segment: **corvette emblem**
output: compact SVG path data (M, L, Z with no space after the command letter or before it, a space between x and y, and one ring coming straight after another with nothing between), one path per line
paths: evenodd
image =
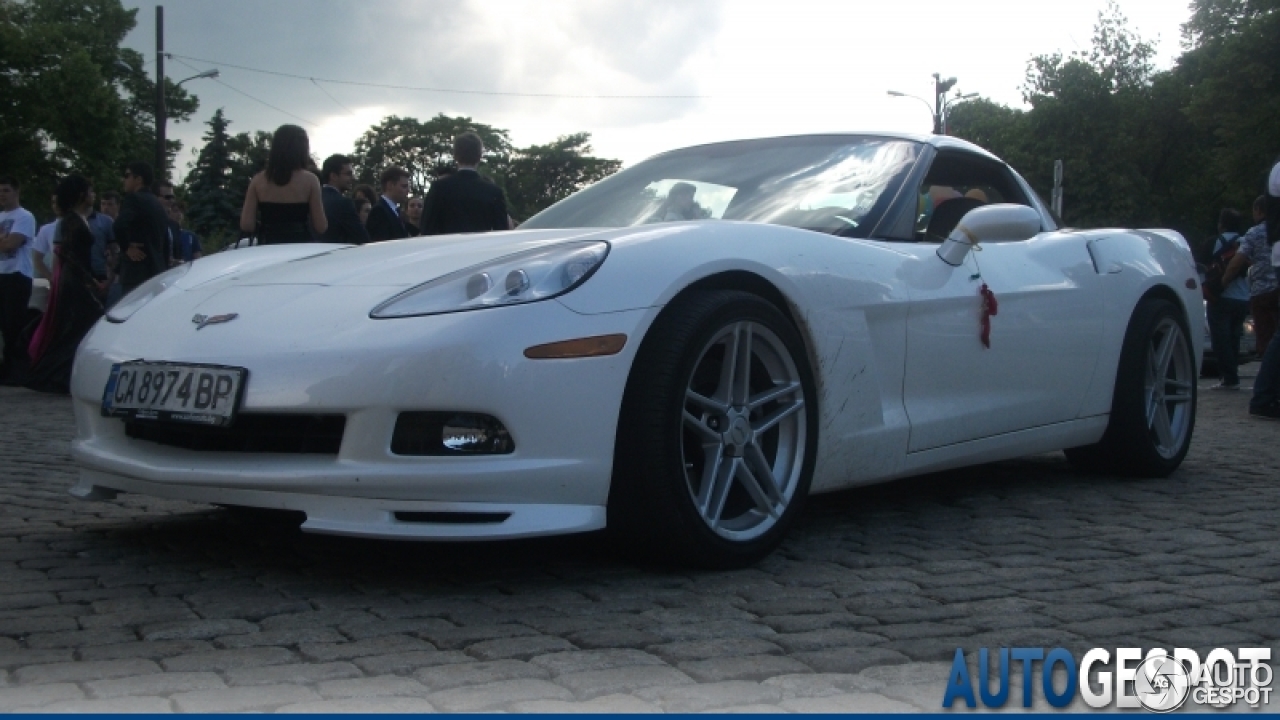
M192 319L193 323L197 324L197 331L208 325L215 324L226 323L238 317L238 312L218 315L208 316L200 314L196 314Z

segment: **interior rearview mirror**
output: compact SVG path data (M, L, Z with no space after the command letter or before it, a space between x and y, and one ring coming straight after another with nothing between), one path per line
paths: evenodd
M1022 241L1033 237L1040 232L1042 224L1039 212L1028 206L1006 203L987 205L973 209L963 217L937 251L937 255L945 262L953 266L959 266L975 244L986 242L999 242Z

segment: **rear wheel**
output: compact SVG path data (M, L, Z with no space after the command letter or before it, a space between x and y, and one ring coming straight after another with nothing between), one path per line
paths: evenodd
M812 476L817 428L814 384L799 335L787 318L766 300L738 290L693 293L677 300L660 315L638 352L622 407L608 514L609 527L628 554L654 560L711 567L738 567L753 563L775 549L802 506Z
M1128 326L1116 379L1111 414L1107 430L1099 444L1066 450L1067 456L1073 463L1092 470L1147 477L1165 477L1178 467L1188 451L1194 426L1196 405L1196 367L1185 319L1177 306L1168 300L1148 297L1137 306Z

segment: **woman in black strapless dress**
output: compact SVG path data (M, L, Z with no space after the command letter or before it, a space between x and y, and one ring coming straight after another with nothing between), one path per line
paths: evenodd
M319 179L306 168L310 158L308 137L304 129L295 125L283 125L275 132L266 168L253 178L247 191L240 221L241 231L256 234L259 245L306 242L312 242L328 228L323 208Z

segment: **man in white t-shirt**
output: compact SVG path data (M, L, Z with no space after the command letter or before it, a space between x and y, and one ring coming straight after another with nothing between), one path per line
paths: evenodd
M40 226L31 245L31 262L34 278L52 279L53 257L53 246L56 241L56 232L60 221L56 219L52 222ZM53 210L57 216L56 196L53 200Z
M3 362L0 366L0 384L21 384L25 378L28 351L20 340L28 315L27 308L31 292L32 274L30 259L30 247L36 231L34 216L20 206L19 183L14 177L0 175L0 334L3 338Z
M47 311L52 284L54 257L54 246L58 240L57 235L60 219L40 226L31 245L31 265L33 272L33 285L28 307L29 311L43 313Z

